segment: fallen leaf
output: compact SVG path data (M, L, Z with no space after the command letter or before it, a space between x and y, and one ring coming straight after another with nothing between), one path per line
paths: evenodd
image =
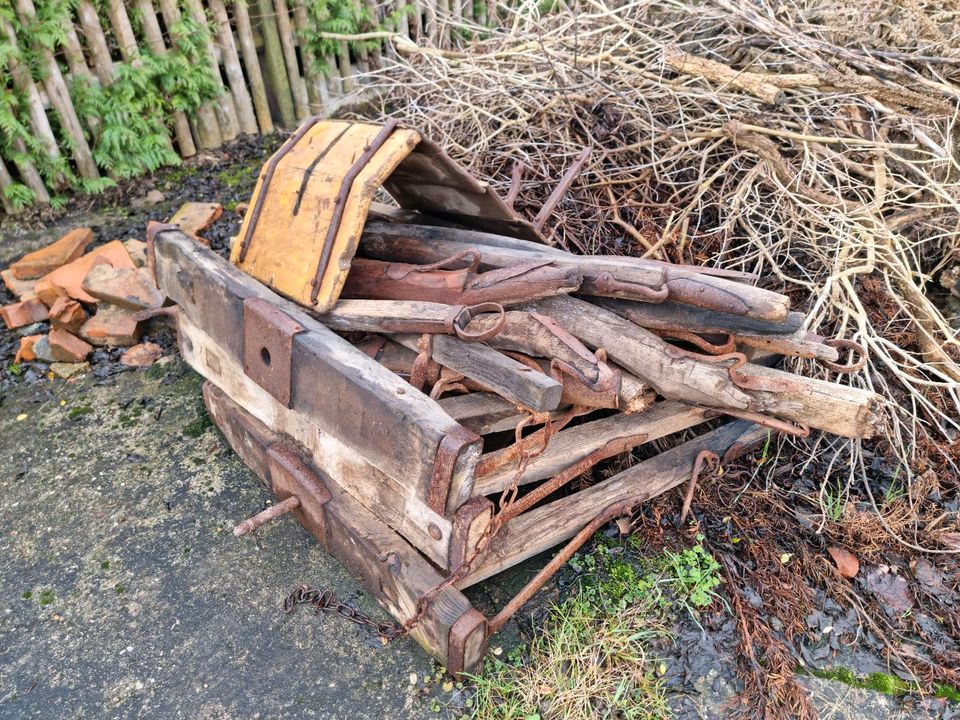
M859 561L856 556L845 549L835 546L830 546L828 551L835 563L841 575L848 578L852 578L856 576L859 570Z
M26 419L27 419L28 415L25 413L20 413L16 418L17 421L22 421Z
M780 557L781 564L786 565L789 563L793 556L793 553L783 553Z

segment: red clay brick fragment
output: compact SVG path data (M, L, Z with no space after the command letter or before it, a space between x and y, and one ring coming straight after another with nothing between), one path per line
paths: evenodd
M80 330L80 334L86 341L99 346L132 346L138 342L140 331L139 323L133 318L137 312L106 303L101 303L96 314L86 321Z
M34 346L37 341L45 336L39 334L22 337L14 361L17 364L24 362L31 362L37 360L37 356L34 350Z
M35 284L35 280L19 280L14 276L12 271L9 268L0 272L0 277L8 290L20 300L27 300L37 296L34 288Z
M120 359L121 364L129 366L140 367L150 366L163 355L163 349L157 344L148 342L135 345L124 352Z
M71 231L52 244L24 256L10 266L10 270L17 279L26 280L39 278L68 263L81 256L86 247L93 240L93 231L89 228L78 228Z
M67 331L60 329L52 329L48 335L48 339L52 356L55 361L69 363L81 363L93 349L91 345Z
M113 266L133 269L134 265L127 250L120 241L112 241L55 270L37 281L35 288L37 294L44 303L51 307L59 296L67 296L85 303L95 304L98 300L82 290L82 284L93 265L106 263Z
M129 309L136 310L152 309L162 306L165 297L154 285L146 271L127 268L116 268L103 264L93 266L82 283L82 289L95 298Z
M47 319L48 312L46 306L37 298L26 300L0 307L0 315L9 330L26 326Z
M79 302L67 297L63 296L58 298L51 307L49 313L50 322L53 327L66 330L72 333L77 333L87 318L87 314Z

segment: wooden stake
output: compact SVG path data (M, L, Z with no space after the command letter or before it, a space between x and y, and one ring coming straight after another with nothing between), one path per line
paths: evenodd
M59 148L48 118L43 107L41 95L27 67L16 60L14 56L17 48L17 39L13 26L7 20L0 20L0 27L6 35L13 51L8 60L7 64L16 89L26 96L30 127L51 157L56 158L60 156ZM63 178L55 179L58 185L63 185ZM31 189L38 193L36 188L31 185ZM17 152L26 152L25 147ZM16 166L20 169L20 162ZM44 185L41 180L40 187Z
M233 6L237 28L237 35L258 124L261 134L269 134L274 131L274 127L254 39L246 0L234 0Z
M318 71L316 66L317 60L311 48L304 42L303 37L308 25L308 19L306 9L303 4L303 0L294 0L293 13L295 27L303 61L307 92L311 110L311 114L319 114L329 103L329 93L325 78L322 72Z
M237 117L241 131L246 134L257 134L258 126L250 95L247 88L226 9L222 0L207 0L211 12L216 40L220 48L223 61L223 65L233 98Z
M24 184L35 193L35 202L42 204L49 203L50 197L42 178L33 163L29 158L29 154L25 144L21 138L17 137L12 140L11 144L15 153L14 157L23 159L14 159L14 163Z
M256 0L260 15L260 26L267 66L268 77L278 104L283 125L290 129L297 125L297 115L293 100L290 82L287 73L284 55L276 20L274 8L271 0Z
M223 135L215 112L210 102L201 105L197 110L194 117L196 128L196 134L201 148L206 149L216 148L223 144ZM178 23L181 17L180 11L176 0L159 0L161 12L168 30ZM171 42L176 43L177 39L171 31Z
M289 10L285 0L274 0L279 38L289 81L296 114L299 120L305 120L310 114L309 103L306 84L300 74L296 50L296 38L290 20Z
M94 71L103 86L111 84L114 74L113 64L103 30L93 3L88 0L80 0L77 4L77 14L86 43L94 64Z
M7 214L12 215L20 212L7 197L6 190L15 183L2 157L0 157L0 202Z
M167 51L153 5L151 0L135 0L136 4L141 16L141 25L150 50L154 54L159 56L164 55ZM186 158L196 154L196 147L188 119L183 111L178 110L173 113L174 131L180 156Z
M219 97L211 103L219 123L223 141L229 141L234 139L240 134L240 126L233 97L224 86L215 49L213 43L213 37L209 37L205 44L206 50L207 62L219 92ZM204 28L208 26L206 13L200 0L185 0L189 12L193 20Z

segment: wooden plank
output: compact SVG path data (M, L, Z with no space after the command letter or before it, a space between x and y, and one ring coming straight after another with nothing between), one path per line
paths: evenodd
M513 431L521 420L529 416L529 412L520 410L516 404L494 393L482 392L475 392L443 398L438 401L441 407L460 424L479 435L484 435L497 432ZM566 408L562 407L550 413L552 417L559 417Z
M249 16L247 0L234 0L233 7L237 30L237 36L255 111L258 125L262 134L271 134L274 130L273 123L253 34Z
M706 421L708 410L664 400L639 413L628 415L620 413L564 429L552 436L546 449L540 454L528 460L525 470L519 479L519 484L526 484L554 476L612 440L643 435L635 444L640 445L689 428ZM507 489L516 480L517 462L512 462L485 476L479 474L474 483L474 495L490 495Z
M419 263L437 262L470 248L480 248L482 256L481 268L509 267L535 259L549 259L559 267L575 267L585 278L579 293L592 295L630 297L637 294L637 290L628 291L621 288L623 284L651 289L667 288L668 299L698 307L710 307L734 314L781 322L787 318L789 311L789 297L724 278L697 272L688 266L675 266L665 263L607 256L579 256L542 249L540 245L489 233L435 226L371 223L365 228L361 242L361 254L375 259Z
M550 411L558 408L561 400L562 386L559 382L483 344L465 342L452 336L434 335L433 340L433 360L496 392L511 401L537 411ZM397 335L393 338L409 349L416 349L419 335Z
M322 429L362 454L371 464L416 493L426 503L435 485L433 473L439 447L446 436L461 434L463 429L433 400L410 388L409 384L348 343L291 302L287 301L176 229L158 233L153 244L158 287L180 307L180 312L197 322L234 361L243 364L243 299L257 297L266 299L306 329L294 337L292 353L291 407L312 418ZM450 487L465 487L468 496L481 443L478 437L475 442L464 444L455 464Z
M211 15L215 38L221 53L224 69L233 99L240 131L246 134L257 134L258 125L250 95L248 91L226 9L223 0L207 0Z
M222 350L212 338L184 315L178 321L178 335L183 356L190 366L223 391L257 420L287 435L303 446L314 464L325 472L337 486L350 494L388 525L406 538L440 567L448 567L452 526L450 521L429 509L413 489L397 482L371 464L354 448L348 446L313 420L309 414L285 407L260 387L244 373L243 366Z
M166 47L153 4L150 0L135 0L137 8L140 14L141 27L151 53L157 55L163 55L168 51ZM174 110L173 115L173 125L179 154L185 158L190 157L196 154L196 147L186 114L181 110Z
M419 599L443 581L443 577L413 548L349 495L330 482L325 484L332 498L323 506L325 532L314 535L322 545L360 579L376 600L401 624L416 614ZM275 444L285 445L287 441L247 414L217 388L205 387L205 401L209 412L235 452L269 487L272 483L269 468L264 460L267 448ZM454 624L473 610L470 603L457 588L448 587L438 593L422 617L411 630L411 636L431 655L453 672L473 668L482 657L483 643L466 642L467 651L463 667L450 667L449 634ZM312 471L325 480L323 469L313 466ZM475 631L486 634L481 620Z
M703 450L710 450L721 456L736 444L748 445L763 440L769 431L744 421L735 421L680 445L653 458L642 462L606 480L579 492L535 508L510 521L492 543L488 551L467 577L457 585L461 588L470 586L540 553L573 536L592 519L612 504L627 501L641 502L661 494L690 479L696 456Z

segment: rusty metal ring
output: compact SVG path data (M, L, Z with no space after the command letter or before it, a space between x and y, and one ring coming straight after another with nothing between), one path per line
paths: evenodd
M824 345L838 349L848 349L855 355L859 354L859 360L853 363L845 364L836 363L831 361L821 360L822 364L835 372L847 374L857 372L863 368L867 361L867 355L866 350L861 344L851 340L839 339L824 340Z
M469 342L483 342L494 337L502 330L506 323L505 309L499 303L487 302L469 306L464 306L455 314L451 324L454 333L462 340ZM498 317L491 328L477 333L466 332L466 328L477 315L490 312L498 313Z

